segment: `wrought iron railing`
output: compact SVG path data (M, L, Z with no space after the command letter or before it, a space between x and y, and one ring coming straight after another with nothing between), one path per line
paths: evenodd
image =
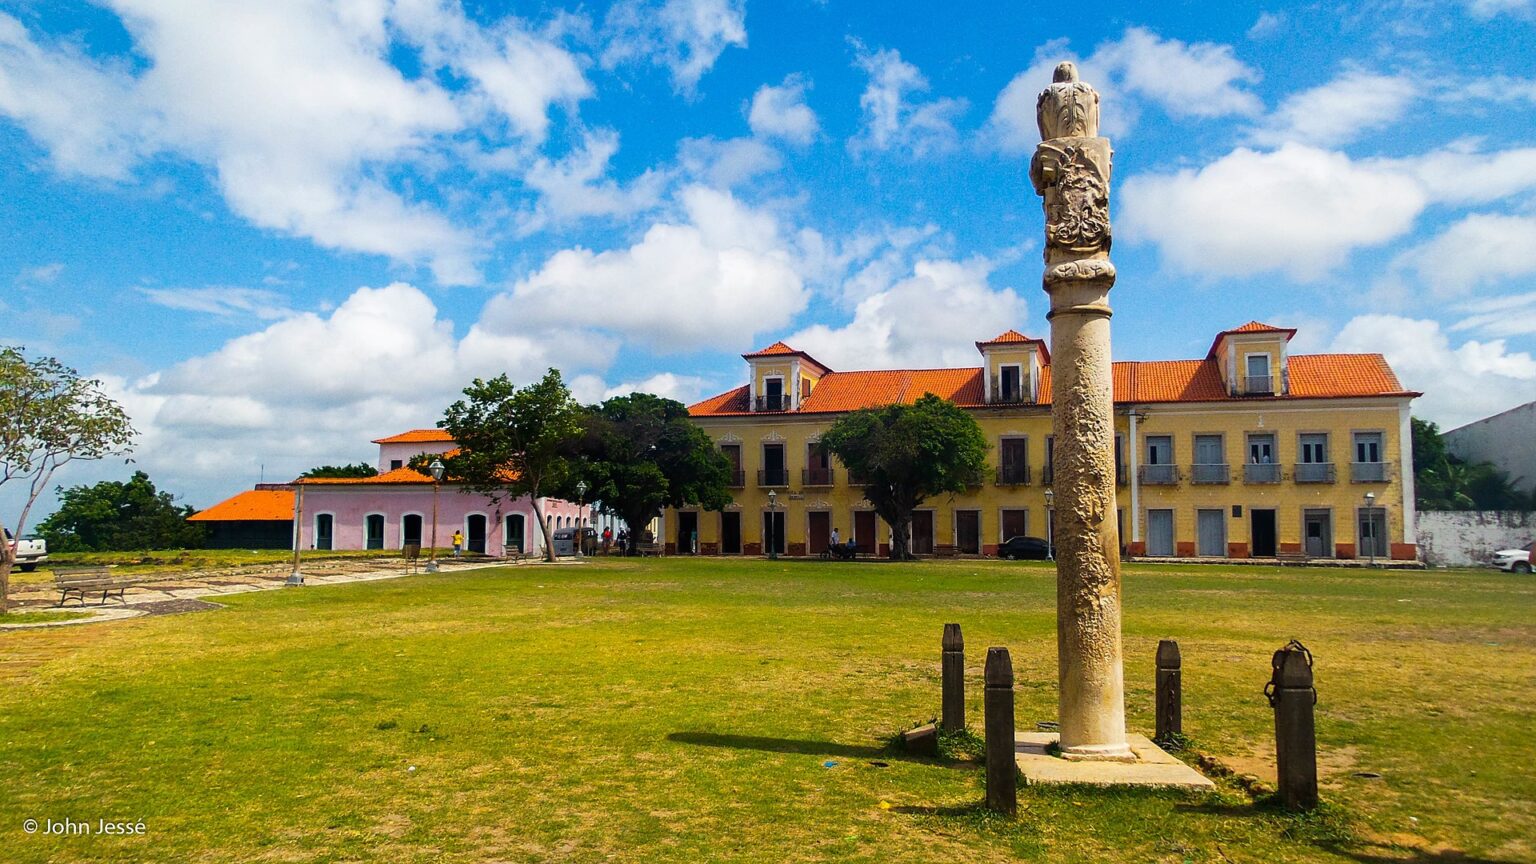
M758 487L783 487L788 486L788 469L778 468L780 469L758 469Z
M834 486L834 473L831 467L826 468L808 468L802 470L802 486Z
M1336 483L1336 471L1334 463L1295 463L1293 467L1293 478L1295 483Z
M1031 470L1029 464L1006 464L996 469L996 485L1024 485L1030 483Z
M1353 462L1351 466L1351 477L1353 483L1384 483L1389 481L1390 462Z
M1196 463L1191 466L1192 471L1191 482L1197 484L1228 484L1231 480L1230 467L1228 463Z
M1276 463L1249 463L1244 465L1244 482L1251 484L1268 484L1279 483L1281 479L1281 466Z
M1180 479L1180 474L1176 465L1170 464L1150 464L1141 466L1141 483L1145 485L1176 485Z

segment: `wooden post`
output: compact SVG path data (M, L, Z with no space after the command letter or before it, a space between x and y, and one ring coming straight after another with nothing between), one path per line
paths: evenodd
M1272 680L1266 688L1266 694L1275 712L1278 787L1281 801L1287 809L1306 810L1316 808L1318 800L1314 711L1316 692L1313 686L1312 656L1302 644L1293 639L1289 644L1275 653L1272 660Z
M984 719L986 765L986 807L1012 816L1017 810L1017 775L1014 708L1013 673L1009 651L1006 647L989 647L985 666Z
M960 625L956 623L944 624L942 640L942 710L941 729L948 731L959 731L965 729L964 664L963 636Z
M1156 653L1155 700L1156 729L1155 740L1159 742L1174 742L1182 733L1181 680L1181 656L1178 644L1175 640L1160 640Z

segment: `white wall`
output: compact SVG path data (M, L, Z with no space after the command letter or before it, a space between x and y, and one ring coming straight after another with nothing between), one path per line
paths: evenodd
M1532 402L1445 433L1444 439L1450 453L1470 462L1490 462L1506 474L1517 488L1527 493L1536 488L1536 402Z
M1487 564L1494 551L1513 548L1526 548L1536 537L1536 512L1492 511L1421 511L1418 515L1417 534L1422 559L1431 566L1481 566Z

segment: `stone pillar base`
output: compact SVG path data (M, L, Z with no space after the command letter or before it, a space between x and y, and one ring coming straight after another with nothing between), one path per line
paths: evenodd
M1086 745L1069 748L1063 747L1059 748L1059 754L1062 759L1070 761L1136 762L1137 758L1128 743L1119 745Z

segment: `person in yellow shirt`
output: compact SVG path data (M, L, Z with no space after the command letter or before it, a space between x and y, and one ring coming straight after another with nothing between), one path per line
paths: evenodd
M455 558L460 558L463 546L463 535L461 531L455 530L452 536L452 556Z

